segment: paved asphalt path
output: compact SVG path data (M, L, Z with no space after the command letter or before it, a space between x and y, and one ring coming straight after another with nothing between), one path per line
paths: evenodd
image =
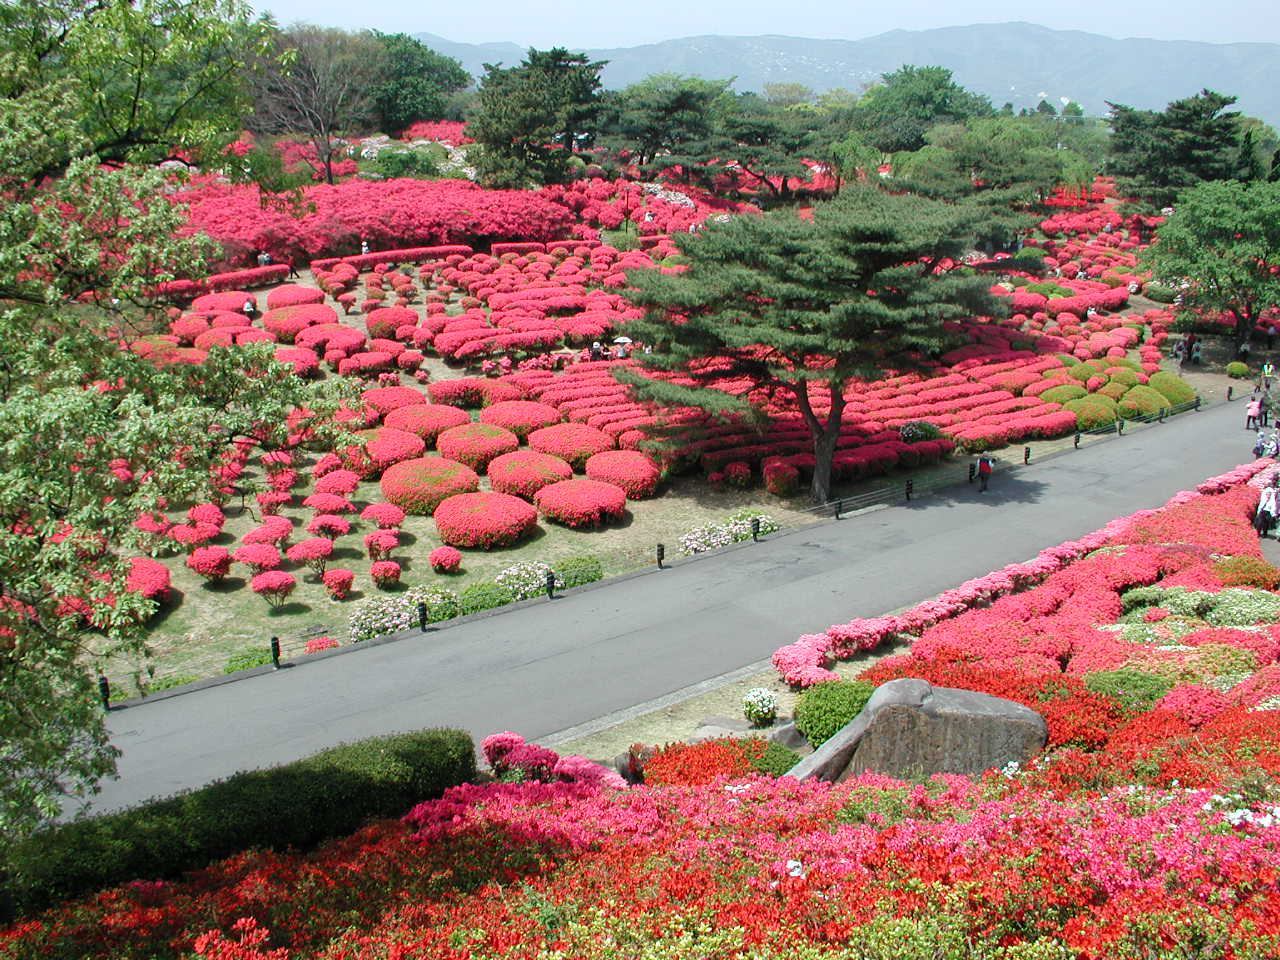
M1114 517L1163 503L1176 492L1252 458L1241 404L1222 404L1033 464L997 471L987 494L965 484L907 504L801 528L670 567L446 628L174 697L114 710L108 719L113 741L122 751L118 780L106 782L93 808L112 809L208 782L236 771L288 761L344 741L395 731L437 726L463 727L479 738L508 728L534 740L768 658L778 646L838 622L900 608L1101 526Z

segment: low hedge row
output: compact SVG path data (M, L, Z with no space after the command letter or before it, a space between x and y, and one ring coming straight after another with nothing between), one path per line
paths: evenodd
M415 804L441 795L446 788L471 780L476 774L474 745L468 733L452 729L435 729L373 738L339 746L286 765L240 773L198 789L101 816L51 826L8 848L0 879L0 913L28 913L66 899L136 879L174 878L249 848L308 849L327 839L351 833L371 818L401 815Z

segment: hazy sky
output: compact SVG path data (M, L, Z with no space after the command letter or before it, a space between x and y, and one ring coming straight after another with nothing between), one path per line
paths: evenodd
M1210 3L1181 0L1077 0L1071 3L1029 3L1024 0L988 0L980 8L936 0L884 0L878 3L827 0L688 0L682 3L629 4L600 0L565 0L555 3L514 0L481 0L422 3L399 0L250 0L258 9L272 12L283 26L300 20L317 25L411 33L428 32L459 42L508 42L543 48L558 44L578 48L621 47L702 34L749 36L767 34L836 39L859 39L895 29L921 29L985 22L1026 20L1057 29L1074 29L1118 38L1133 37L1214 42L1280 42L1280 4L1275 0L1220 0Z

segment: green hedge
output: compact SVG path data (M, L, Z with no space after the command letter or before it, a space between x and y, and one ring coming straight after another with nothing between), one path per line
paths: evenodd
M472 584L463 589L458 598L459 606L462 615L470 614L499 607L513 602L514 598L509 591L495 583L480 581Z
M1175 374L1164 371L1160 371L1151 375L1148 384L1151 388L1163 395L1171 404L1176 405L1192 402L1196 397L1196 393L1193 387L1182 378Z
M582 555L568 558L555 562L555 571L564 588L568 589L601 580L604 576L602 563L598 558L592 555Z
M1167 304L1172 303L1177 295L1177 291L1165 285L1154 283L1147 283L1144 287L1142 293L1149 299L1161 303Z
M1117 419L1117 407L1115 401L1104 394L1096 393L1083 398L1069 401L1063 405L1065 409L1077 415L1077 429L1084 431L1098 429L1114 424Z
M1250 371L1247 364L1239 361L1232 361L1227 364L1225 369L1228 376L1234 379L1247 379L1250 375Z
M1131 419L1141 416L1152 416L1157 414L1163 409L1168 409L1171 405L1164 395L1151 387L1143 385L1139 385L1129 389L1119 403L1119 414L1127 419Z
M1083 386L1075 383L1064 383L1060 386L1052 387L1042 392L1039 396L1042 401L1063 404L1069 401L1085 397L1087 392Z
M798 698L794 713L794 720L797 730L816 748L830 738L859 714L870 698L875 688L869 683L859 680L834 680L813 685Z
M386 736L345 744L283 766L240 773L198 789L101 816L51 826L8 849L0 879L0 914L5 906L24 914L58 901L137 879L175 878L249 848L310 848L325 840L351 833L371 818L402 815L419 802L440 796L446 788L472 779L476 773L474 745L468 733L459 730L441 729Z

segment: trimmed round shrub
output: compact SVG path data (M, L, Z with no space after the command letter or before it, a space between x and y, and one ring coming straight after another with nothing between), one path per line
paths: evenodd
M531 533L537 525L537 510L521 498L495 492L475 492L452 496L442 502L435 510L434 517L439 536L446 545L458 547L480 547L484 549L511 545Z
M273 334L283 343L294 343L297 336L308 327L336 323L338 318L336 312L326 305L317 303L283 307L269 310L262 316L262 328Z
M225 547L213 545L196 548L186 559L186 566L209 582L216 583L222 580L229 574L232 561L231 556Z
M548 404L525 400L508 400L491 404L482 410L479 417L480 422L505 428L523 440L534 430L560 423L563 418L557 408Z
M1168 409L1170 404L1163 394L1148 386L1139 385L1129 389L1118 403L1119 414L1127 419L1158 414L1161 409Z
M355 511L355 505L347 498L339 494L325 493L315 493L303 499L303 506L321 513L351 513Z
M1247 379L1250 375L1249 367L1246 363L1238 361L1231 361L1226 366L1225 371L1230 378L1237 379Z
M237 548L232 557L235 562L248 566L257 573L273 570L280 566L281 558L279 551L273 546L266 544L248 544Z
M315 537L300 542L289 548L286 552L286 557L290 562L307 566L319 577L323 577L327 563L333 552L334 544L331 539L324 537Z
M326 590L332 599L339 600L345 599L349 593L354 582L355 572L345 568L328 569L323 575L322 579Z
M318 475L314 489L316 494L331 494L345 497L355 492L359 485L360 479L359 475L354 471L342 469L337 469Z
M207 294L197 297L192 301L191 308L193 312L207 313L226 312L239 312L247 300L254 302L256 307L256 297L245 291L236 290Z
M250 585L253 592L267 599L271 607L280 607L297 586L296 578L286 572L275 570L268 570L253 577Z
M337 514L318 514L308 523L307 531L318 537L334 538L348 534L351 529L351 523L347 518Z
M399 583L401 571L400 563L390 560L379 560L372 563L370 569L370 575L377 587L385 589L395 584Z
M533 431L528 437L530 449L558 457L567 462L577 471L585 469L586 461L594 455L615 448L614 439L599 429L581 423L563 423Z
M458 461L478 472L483 472L488 463L498 456L518 449L521 440L513 433L504 428L484 423L469 423L447 429L436 437L436 449L444 456Z
M371 478L378 475L394 464L422 456L426 449L425 440L410 432L387 427L369 430L356 431L355 436L366 440L364 448L352 447L345 451L346 461L345 466L365 478Z
M434 447L439 434L448 429L471 422L469 414L461 408L444 404L432 404L409 405L393 410L384 417L384 426L412 433L420 437L429 448Z
M395 464L383 473L380 483L383 496L390 503L413 515L431 516L443 500L459 494L479 490L479 476L466 465L439 457L419 457Z
M413 310L406 307L399 307L394 306L375 308L367 313L365 319L366 328L370 337L394 339L397 329L403 326L417 326L419 322L418 314Z
M798 468L788 462L765 462L761 469L765 487L768 492L776 496L785 497L793 496L799 491L801 478Z
M927 421L916 420L905 423L899 429L899 436L902 442L910 444L937 439L941 436L941 430L935 425Z
M1070 378L1082 384L1098 372L1095 368L1083 363L1079 363L1069 368L1067 372Z
M486 467L492 490L532 500L537 491L550 484L572 478L573 472L569 465L557 457L529 450L518 450L495 457Z
M1196 392L1190 384L1178 375L1164 371L1160 371L1151 375L1147 385L1161 394L1173 405L1193 402L1196 398Z
M457 549L447 546L441 546L431 551L428 557L428 562L435 572L443 574L453 574L459 571L461 564L461 554Z
M379 529L391 529L401 527L405 518L405 511L394 504L383 502L378 502L367 505L359 516L362 520L373 522Z
M424 395L418 390L411 387L401 386L392 386L367 389L361 393L361 400L384 417L393 411L400 408L418 405L425 405L427 401Z
M522 390L514 383L475 377L432 382L427 388L433 403L446 404L469 408L477 408L504 401L521 400L524 395Z
M625 511L626 493L622 488L610 483L584 478L575 478L554 483L544 487L535 494L534 502L545 517L570 527L597 527L610 521L621 519Z
M1068 401L1063 407L1077 416L1077 430L1093 430L1114 424L1117 418L1116 403L1104 394L1096 394L1087 397Z
M309 327L304 330L294 338L297 346L314 350L320 353L331 351L340 352L343 356L363 350L367 342L366 334L337 322L332 322Z
M861 712L875 689L869 682L858 680L851 681L837 680L816 684L801 695L797 702L794 713L796 728L815 748L828 740L849 723Z
M1082 386L1075 384L1063 384L1048 389L1039 394L1040 399L1049 402L1064 404L1070 401L1085 397L1088 391Z
M266 305L268 310L306 304L320 304L324 302L326 296L323 290L292 284L284 284L269 291L266 296Z
M1104 372L1110 379L1111 383L1131 387L1139 384L1139 380L1136 372L1126 367L1110 367Z
M400 546L400 531L395 529L379 529L366 534L362 541L371 561L390 558L391 553Z
M587 478L619 486L629 499L642 499L653 495L660 479L660 472L656 464L644 453L630 450L603 451L590 457L584 466Z
M1224 558L1214 563L1213 572L1226 587L1255 587L1272 591L1280 586L1280 569L1263 559L1245 556L1234 556Z

